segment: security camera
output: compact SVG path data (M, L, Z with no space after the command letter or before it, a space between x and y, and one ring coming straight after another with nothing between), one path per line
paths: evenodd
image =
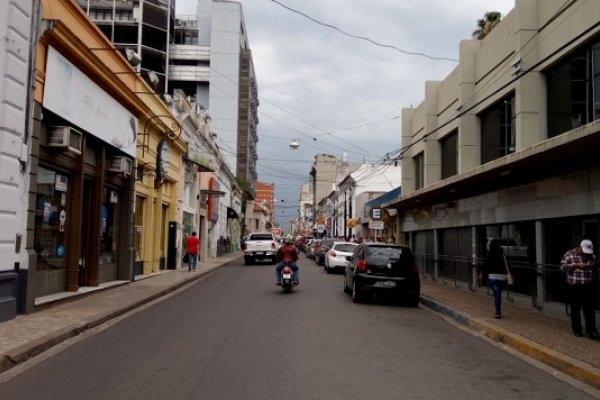
M125 51L127 59L131 65L135 67L139 65L140 64L142 60L140 55L130 48L126 48Z
M294 139L289 145L292 150L295 150L299 148L299 143Z

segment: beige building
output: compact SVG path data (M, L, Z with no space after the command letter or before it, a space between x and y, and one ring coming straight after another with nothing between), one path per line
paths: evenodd
M416 107L402 111L402 195L384 205L397 210L397 237L411 243L419 257L423 273L471 287L480 285L476 277L489 240L500 238L517 283L512 288L516 298L548 311L564 312L565 293L564 276L559 269L562 254L586 237L600 249L600 157L600 91L600 1L565 2L561 0L516 0L514 9L482 40L465 40L460 43L460 63L443 81L426 83L424 101Z

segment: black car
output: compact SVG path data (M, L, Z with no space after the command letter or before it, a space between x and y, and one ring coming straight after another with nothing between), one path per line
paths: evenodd
M413 307L417 307L420 300L420 282L419 271L412 252L408 246L391 244L375 243L363 243L356 248L352 256L348 257L349 262L345 269L344 286L344 292L351 293L354 302L361 302L370 294L386 294L391 295Z

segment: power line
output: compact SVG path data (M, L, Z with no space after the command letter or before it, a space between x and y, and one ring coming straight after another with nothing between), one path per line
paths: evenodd
M377 46L394 50L407 55L419 56L438 61L445 61L458 62L459 60L453 58L432 56L424 53L404 50L393 45L380 43L367 37L349 33L331 24L325 23L318 20L302 12L292 8L276 0L269 0L272 2L292 12L302 16L319 25L336 30L337 31L346 36L357 39L366 41Z

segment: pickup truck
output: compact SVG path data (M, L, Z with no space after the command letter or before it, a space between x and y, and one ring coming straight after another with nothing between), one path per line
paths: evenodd
M267 260L274 264L276 263L276 258L278 247L276 240L273 234L268 232L263 233L250 233L247 237L243 247L245 265L250 265L259 260Z

